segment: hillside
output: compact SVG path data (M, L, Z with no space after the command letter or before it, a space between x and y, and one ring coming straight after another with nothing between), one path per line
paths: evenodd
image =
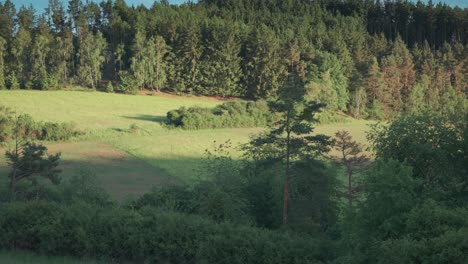
M133 96L92 92L54 91L0 91L3 105L15 109L19 113L26 113L38 120L74 122L78 128L87 131L86 135L69 142L47 144L51 152L62 152L63 156L62 168L65 177L78 173L80 169L87 168L95 173L101 185L116 198L135 197L148 191L154 186L166 183L190 182L204 176L200 166L201 159L205 157L205 150L214 148L214 141L220 143L230 139L235 147L247 142L250 136L260 132L260 128L213 129L190 131L164 127L165 115L167 111L184 106L212 107L222 102L210 98L161 96ZM357 120L350 123L322 125L317 128L316 132L332 136L339 129L348 129L359 142L365 142L366 122ZM0 181L5 181L5 162L0 160ZM131 125L135 125L139 128L133 132L128 132ZM238 156L239 151L234 149L233 154Z

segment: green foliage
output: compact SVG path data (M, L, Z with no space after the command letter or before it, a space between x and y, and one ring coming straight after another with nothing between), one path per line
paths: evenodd
M324 111L317 114L317 119L318 123L323 124L342 123L346 123L350 121L350 118L342 114L332 112L328 111Z
M181 127L186 129L226 128L245 127L259 127L266 126L274 120L274 115L269 113L267 103L263 101L250 102L240 101L233 101L224 103L212 109L196 107L187 108L183 107L176 110L169 111L167 114L167 123L175 127Z
M396 120L388 126L384 126L380 125L374 126L369 135L369 141L373 144L377 157L384 159L393 159L402 162L407 162L414 170L414 176L419 179L424 181L424 194L434 197L438 197L444 199L462 199L465 203L467 198L462 198L468 191L463 182L465 182L466 169L464 165L466 158L466 154L463 148L467 139L466 134L466 116L463 112L458 116L448 117L439 113L431 112L425 112L421 114L404 116Z
M378 120L382 120L385 118L385 114L379 101L377 100L373 100L371 105L368 111L368 113L370 117Z
M299 166L301 160L313 161L317 157L329 150L330 141L328 137L324 135L312 135L313 129L312 124L317 121L314 114L318 113L323 105L307 100L305 87L303 82L300 78L296 68L292 70L287 80L280 89L278 99L269 103L270 111L279 118L272 125L270 131L251 139L249 145L245 146L245 150L255 159L259 156L263 159L285 163L284 173L283 216L283 226L288 224L290 188L290 179L294 174L291 170L295 161ZM265 157L262 152L266 149L268 150Z
M6 47L7 43L5 39L0 36L0 90L5 90L6 88L5 63L5 59Z
M371 170L367 173L365 195L366 200L363 204L360 212L362 215L362 224L373 235L381 239L387 239L393 237L402 235L404 226L404 214L410 212L417 200L417 189L423 182L412 177L413 172L411 167L402 164L397 161L391 160L387 162L378 161Z
M133 210L92 207L87 205L75 205L61 206L53 203L32 202L5 204L0 207L0 247L10 249L14 248L33 251L44 254L60 254L78 257L89 256L110 258L116 261L145 261L149 263L157 263L164 261L175 263L309 263L327 259L330 255L330 245L306 236L293 236L289 234L248 227L243 227L227 223L217 224L205 218L183 214L165 213L152 209Z
M348 82L347 78L344 74L343 66L336 56L327 52L322 52L317 54L313 61L314 63L309 74L310 82L307 87L311 94L310 95L311 99L323 104L324 104L326 109L331 110L347 110L347 105L349 101Z
M37 187L39 183L38 176L45 178L54 184L58 184L60 180L59 174L61 171L57 169L61 154L49 155L47 153L47 149L45 146L16 138L15 143L15 147L5 153L8 165L11 167L11 171L8 175L10 179L10 192L14 201L16 194L16 186L21 182L26 181L30 181L34 187Z
M16 117L14 112L10 109L6 107L0 106L0 143L13 139L15 128L19 130L18 132L21 137L27 137L31 139L54 141L68 140L73 137L80 135L82 132L78 131L73 123L38 122L33 120L32 117L26 114L22 114Z
M112 93L114 92L114 88L112 82L108 82L108 84L106 86L105 91L108 93Z
M278 96L278 91L293 66L299 68L300 78L306 82L313 100L326 104L325 109L345 111L357 117L384 118L389 119L423 105L428 108L444 112L457 112L466 108L466 37L464 25L467 10L441 5L374 1L364 4L351 0L337 1L271 0L267 3L256 0L231 0L223 4L217 0L200 1L189 5L170 5L165 1L158 1L149 7L132 8L122 1L100 3L69 0L67 8L53 0L44 16L39 15L31 8L16 9L11 1L2 6L0 23L5 26L0 29L0 88L17 86L8 84L8 76L16 75L18 85L26 89L56 89L57 84L78 84L94 89L103 81L121 82L124 93L134 93L138 89L165 90L171 92L225 97L238 96L250 99L272 99ZM124 70L133 77L132 84L119 78ZM377 113L374 102L378 102L381 113Z
M134 55L131 66L132 74L135 79L138 88L146 88L159 90L164 87L167 79L167 67L166 56L169 51L165 41L161 36L153 37L146 41L146 37L142 32L137 32L133 45L133 49Z
M446 206L429 198L425 198L418 192L424 184L422 180L414 177L411 168L394 160L384 161L380 160L367 175L365 197L360 206L356 221L358 230L353 253L355 262L362 257L361 262L384 263L442 263L446 261L453 263L464 263L467 259L465 252L467 248L466 238L468 223L467 219L468 211L463 207ZM358 251L364 255L360 257Z
M107 47L107 43L101 32L99 32L95 35L91 33L86 33L81 43L80 48L80 62L78 70L78 76L82 84L93 88L97 87L97 83L101 78L102 74L101 69L103 64L105 60L104 52Z
M119 74L120 78L120 82L119 91L125 94L136 94L138 91L138 87L136 79L130 74L129 73L125 71L121 71Z
M91 171L87 169L81 169L80 171L71 177L66 181L62 183L61 190L62 193L60 197L62 203L74 204L75 203L83 203L87 204L103 206L108 206L113 204L109 196L99 185L96 179L96 174Z
M247 87L247 94L254 99L274 97L278 89L281 85L281 81L285 76L285 65L280 62L280 46L279 41L274 32L264 24L260 24L251 31L248 37L246 45L246 51L244 67L243 71L245 76L245 87Z
M13 72L7 77L6 84L8 89L12 90L16 90L20 89L20 84L16 76L15 72Z

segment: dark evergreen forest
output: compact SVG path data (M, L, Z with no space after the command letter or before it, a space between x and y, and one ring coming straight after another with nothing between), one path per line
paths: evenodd
M71 0L66 7L59 0L49 0L49 6L45 12L38 12L31 7L15 7L11 0L5 0L0 6L0 89L56 89L65 85L79 85L91 88L107 88L125 93L135 93L140 89L164 90L168 92L254 99L274 97L294 64L300 69L300 77L305 83L310 97L326 105L327 110L346 112L356 117L389 118L400 112L420 111L427 108L452 113L460 108L467 93L467 41L468 13L466 9L428 2L349 0L344 1L268 0L204 0L179 6L169 4L165 1L155 2L149 10L145 6L130 7L122 0L97 3Z

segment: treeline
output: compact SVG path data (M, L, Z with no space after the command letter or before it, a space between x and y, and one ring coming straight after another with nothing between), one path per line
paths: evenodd
M122 0L84 3L80 0L70 0L65 7L60 0L49 0L49 6L44 13L25 6L16 9L11 0L6 0L0 7L0 89L55 89L65 84L75 84L97 88L107 86L105 90L135 93L140 89L166 90L171 92L223 96L238 96L254 99L274 97L293 66L298 67L311 97L327 105L327 109L344 111L359 117L386 118L404 111L418 111L425 108L454 113L462 104L467 92L467 10L440 4L403 1L356 1L254 0L204 1L179 6L169 5L166 1L156 2L149 9L143 6L130 7Z

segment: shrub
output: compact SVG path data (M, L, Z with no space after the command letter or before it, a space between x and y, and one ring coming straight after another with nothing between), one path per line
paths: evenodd
M322 112L318 114L317 115L318 122L321 124L340 123L344 123L349 122L349 119L346 117L342 115L333 112L325 111L327 112Z
M75 128L74 124L70 123L58 123L47 122L43 123L39 123L40 129L40 133L37 137L37 139L42 140L54 141L67 140L74 136L76 136L80 134Z
M264 101L251 102L239 101L227 102L215 107L211 109L207 108L194 107L188 108L183 107L175 110L169 111L167 114L167 123L175 127L181 127L185 129L225 128L244 127L259 127L266 126L272 122L274 118L268 109L268 104Z
M122 71L120 74L120 92L124 93L125 94L136 94L138 91L138 86L134 77L130 74L128 72Z
M12 90L16 90L20 89L20 84L16 76L15 72L13 72L8 76L6 84L8 89Z
M38 122L34 121L30 115L24 114L19 115L16 119L12 110L6 107L0 106L0 142L4 142L13 138L15 127L18 126L20 137L28 137L32 139L53 141L68 140L72 137L82 134L82 132L78 131L73 123Z
M114 92L114 88L111 81L110 80L106 86L106 90L104 90L108 93L112 93Z
M245 226L240 226L229 223L218 224L204 217L176 213L162 212L156 209L144 208L140 210L134 210L119 208L106 208L79 204L63 206L54 203L38 202L4 204L0 208L0 247L6 249L18 249L29 250L40 253L66 255L78 257L103 257L111 259L111 262L128 261L137 261L141 263L306 263L317 263L328 260L331 248L327 242L315 240L308 236L302 236Z

